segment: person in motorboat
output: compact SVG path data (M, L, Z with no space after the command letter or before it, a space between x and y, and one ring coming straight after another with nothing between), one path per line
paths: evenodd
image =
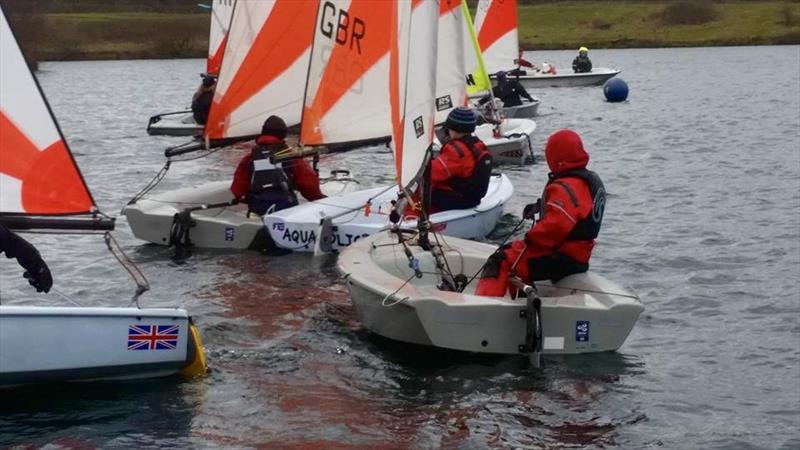
M476 116L473 110L465 107L457 107L449 113L445 123L446 134L449 139L444 143L438 156L431 161L430 173L431 181L431 212L438 212L447 210L472 208L478 205L487 193L492 171L492 157L484 143L473 134L476 126Z
M539 71L538 67L532 63L524 59L523 51L520 47L518 54L518 58L514 60L514 64L518 67L506 73L509 76L516 76L525 75L528 73L524 68L532 69L534 72Z
M205 125L208 117L209 112L213 99L214 93L216 86L216 79L212 76L208 75L204 75L201 84L193 96L191 107L194 119L199 125Z
M248 204L250 212L262 215L288 208L299 204L295 191L299 191L305 199L312 201L325 198L321 191L319 176L303 158L291 159L282 162L272 163L271 158L290 148L285 142L288 130L284 120L278 116L272 115L265 120L261 133L257 138L255 148L241 160L236 169L230 189L235 198Z
M494 97L500 99L503 103L503 107L512 107L522 105L522 97L531 102L534 101L532 97L516 79L509 79L504 71L500 71L495 74L497 84L492 91ZM478 102L484 104L490 100L490 96L486 96Z
M515 241L501 248L490 257L485 266L475 294L490 296L503 296L510 288L509 279L512 273L527 283L542 280L557 281L569 275L588 271L591 253L601 226L605 202L605 191L600 176L586 168L589 157L578 134L572 130L562 129L551 135L546 145L545 154L551 172L542 196L536 203L527 205L523 212L523 218L532 219L538 211L539 218L525 235L524 239Z
M592 71L592 65L591 61L588 56L588 49L585 47L580 47L578 56L575 57L572 64L573 71L576 73L587 73Z
M0 253L5 253L7 258L16 258L17 261L24 270L23 277L27 279L30 285L34 287L37 292L49 292L52 286L53 282L51 273L47 265L35 247L24 239L0 223Z

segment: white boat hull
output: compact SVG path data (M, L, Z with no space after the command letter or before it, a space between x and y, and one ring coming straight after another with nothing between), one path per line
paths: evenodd
M203 133L204 125L199 124L195 121L191 110L186 110L173 113L168 113L156 115L151 117L148 122L147 131L148 135L173 136L199 136Z
M105 379L120 379L164 376L180 372L202 357L202 345L191 330L191 320L186 311L181 309L5 306L0 306L0 386L5 386L34 383ZM142 332L150 330L150 335Z
M508 119L515 118L522 119L531 118L537 115L540 101L535 98L533 102L525 100L522 105L510 107L502 107L504 117Z
M518 165L529 164L535 162L533 150L532 136L536 129L536 122L529 119L507 118L500 124L500 137L494 137L494 126L490 124L479 125L475 131L475 135L483 141L492 155L495 164L513 164Z
M415 278L402 249L396 244L398 238L388 231L361 240L342 252L338 259L338 269L345 277L359 320L366 329L381 336L404 342L470 352L502 354L520 354L526 341L526 320L520 315L526 308L526 300L473 295L477 280L470 283L462 294L437 289L439 281L432 256L415 245L411 247L414 256L419 259L423 278ZM544 354L575 354L617 350L624 342L644 308L638 297L593 272L568 276L553 285L548 282L537 283L542 304L541 317ZM449 237L444 250L454 274L463 273L469 277L478 272L488 257L497 248L490 245Z
M320 220L325 217L334 217L332 235L333 250L339 250L367 236L372 235L390 226L389 217L392 207L391 202L397 199L397 187L390 188L380 187L327 198L317 202L311 202L264 216L264 223L273 240L279 247L296 251L313 251L319 232ZM445 235L471 239L482 239L495 227L497 221L502 214L503 206L513 193L513 187L505 175L497 175L492 177L486 196L477 207L470 209L446 211L432 214L429 220ZM416 221L412 219L404 221L403 226L416 227ZM371 198L370 215L361 208Z
M574 73L568 72L553 74L538 72L529 72L525 75L520 75L518 80L526 90L533 89L553 87L571 87L601 85L606 81L620 73L619 70L607 68L594 68L590 73ZM512 79L518 79L514 75Z
M201 248L254 249L262 248L266 242L279 248L302 252L314 251L321 218L337 216L333 221L333 249L338 250L363 237L377 232L389 225L388 215L391 209L391 201L397 199L397 189L384 187L355 191L357 183L338 181L323 184L323 191L329 197L315 202L309 202L264 216L263 220L256 215L246 216L247 208L244 204L194 211L191 215L194 224L190 230L190 238L193 246ZM136 238L160 245L168 245L175 214L187 208L210 204L229 202L232 198L227 181L210 183L198 187L182 189L142 199L124 208L123 212ZM431 219L445 234L472 239L482 238L493 229L502 212L503 204L513 195L513 187L506 176L493 176L488 192L479 206L468 210L454 210L433 214ZM362 207L372 198L371 212L366 216ZM265 239L264 233L269 233L271 241ZM417 226L413 219L407 225Z
M175 215L187 208L230 202L233 198L230 188L230 181L218 181L195 187L181 189L141 199L134 204L125 206L123 212L135 237L148 242L161 245L169 245L171 229ZM201 248L234 249L262 248L264 244L263 225L261 218L254 214L247 216L247 204L238 204L217 208L203 209L190 213L194 224L190 230L190 238L193 246ZM337 195L357 189L358 183L344 178L339 178L333 181L320 184L325 195Z

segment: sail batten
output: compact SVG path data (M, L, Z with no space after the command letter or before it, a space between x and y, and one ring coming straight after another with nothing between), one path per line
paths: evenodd
M0 214L31 215L44 216L89 214L96 210L95 203L37 81L28 67L6 18L4 11L0 9Z

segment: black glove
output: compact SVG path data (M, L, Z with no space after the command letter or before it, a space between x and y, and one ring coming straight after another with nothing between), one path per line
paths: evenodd
M539 199L534 203L528 204L524 207L522 215L523 219L535 219L535 215L539 213L541 208L540 201Z
M43 292L47 293L51 289L53 282L52 275L44 261L40 260L41 264L36 268L32 270L31 269L24 271L23 277L27 279L30 285L34 287L37 292Z

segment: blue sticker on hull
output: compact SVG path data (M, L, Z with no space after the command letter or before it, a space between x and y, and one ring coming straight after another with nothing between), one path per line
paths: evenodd
M226 227L225 230L225 241L234 241L235 235L235 229L231 227Z
M590 322L588 321L576 321L576 333L575 338L576 342L589 342Z

